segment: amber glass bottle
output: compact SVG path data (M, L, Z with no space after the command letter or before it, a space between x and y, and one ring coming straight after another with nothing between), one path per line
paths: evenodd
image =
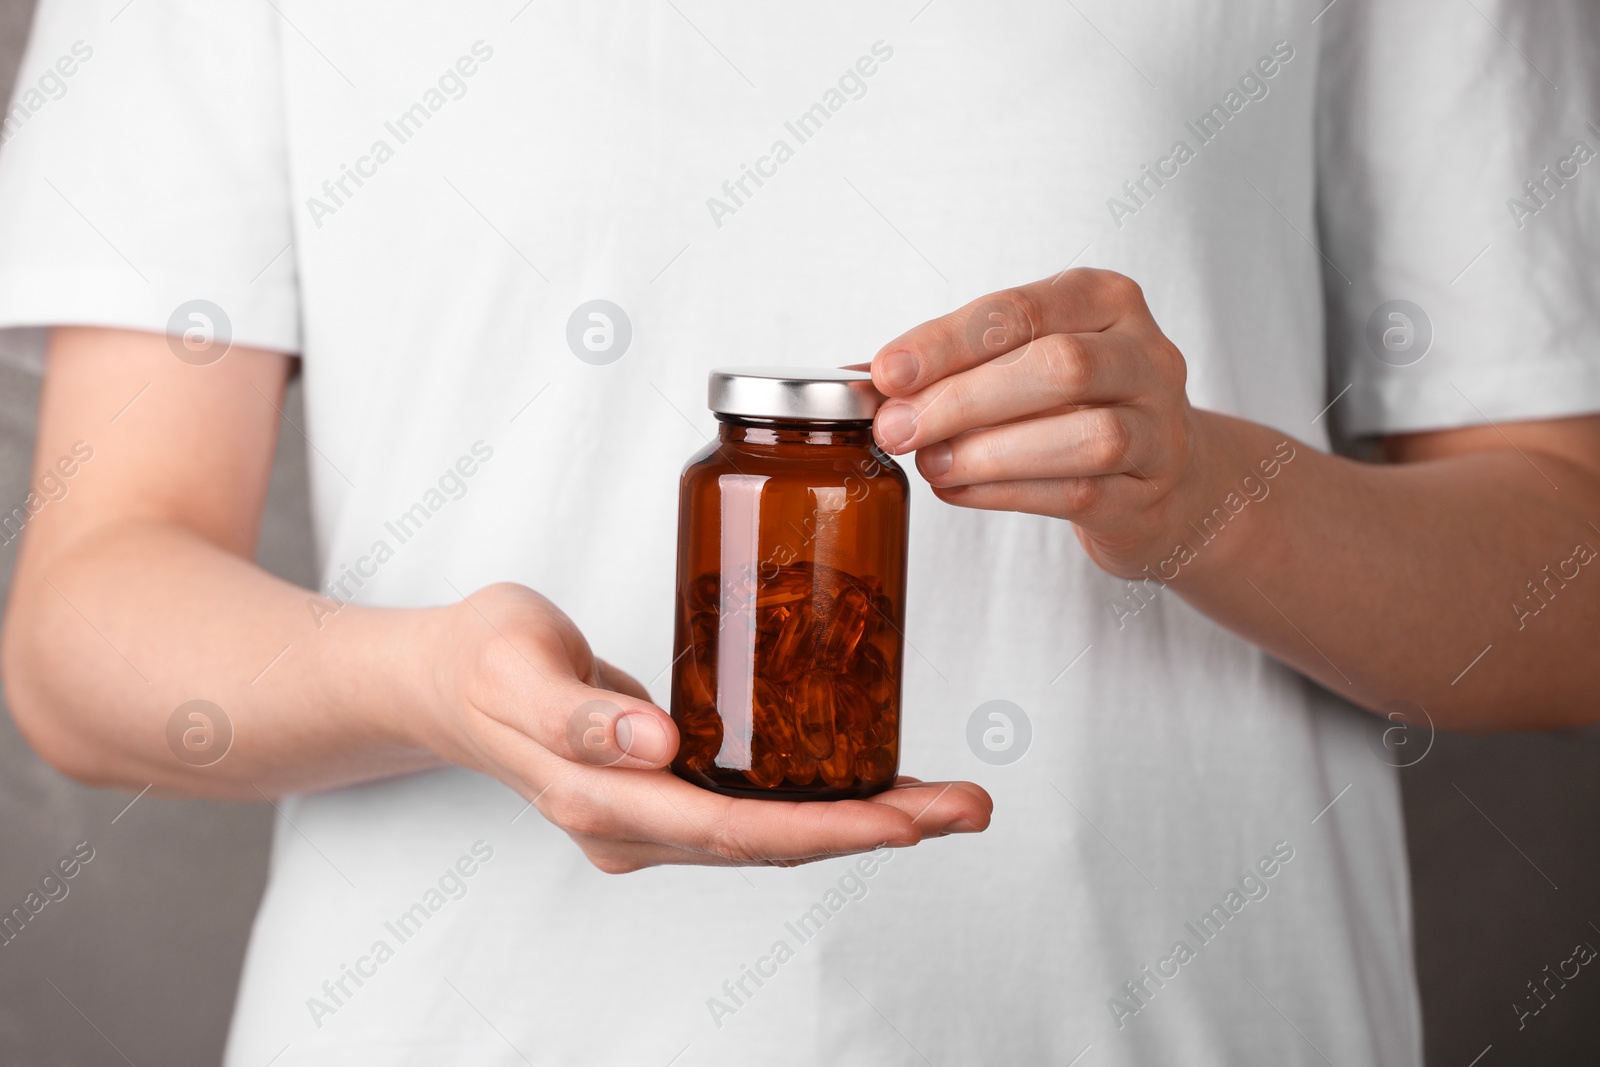
M718 438L688 461L681 478L675 637L671 708L682 742L672 768L685 779L723 794L782 799L834 799L869 795L893 784L898 765L908 493L906 475L872 443L871 419L882 399L865 373L827 369L735 368L711 372L709 404L721 424Z

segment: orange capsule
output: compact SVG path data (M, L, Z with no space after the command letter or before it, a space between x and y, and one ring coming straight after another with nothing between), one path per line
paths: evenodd
M758 612L757 630L763 643L770 644L787 620L796 611L796 605L780 605L775 607L765 608Z
M691 780L704 784L714 781L713 776L715 769L713 752L707 751L696 751L688 754L680 750L679 758L673 762L674 769L681 774L686 769Z
M892 713L886 715L884 707L873 703L862 688L850 677L836 679L834 685L838 728L856 738L861 745L869 747L888 743L894 736L894 722Z
M886 632L892 635L897 642L900 634L900 624L895 614L893 602L884 593L878 592L871 596L871 609L869 613L870 627L873 633Z
M712 707L716 706L716 693L714 669L713 665L698 659L692 653L685 658L680 668L683 692L694 705Z
M863 689L870 704L880 708L889 703L894 695L894 688L888 665L882 653L875 644L869 641L859 644L851 669L851 678Z
M743 770L744 776L753 784L765 789L776 788L783 780L786 769L786 762L768 746L757 745L752 754L751 766Z
M679 758L693 768L709 776L714 766L716 756L722 746L722 725L719 715L708 709L700 709L685 717L682 713L675 717L680 733Z
M857 589L851 588L843 591L833 602L830 617L819 638L819 661L828 667L838 668L848 664L862 636L871 606L866 596Z
M716 611L719 607L720 591L720 576L715 573L708 573L700 576L691 583L685 599L690 612Z
M813 636L813 616L809 605L797 603L774 638L771 651L765 663L758 668L762 674L778 684L789 683L809 666Z
M817 768L824 781L830 786L836 788L846 788L854 784L854 747L848 734L838 733L835 737L833 752L827 759L817 761Z
M789 706L779 689L763 679L757 679L754 684L754 703L752 719L752 731L753 747L759 748L764 744L780 757L785 757L796 749L796 739Z
M835 730L844 724L836 724L836 711L833 675L821 670L813 670L803 674L793 687L793 705L800 743L806 752L816 759L826 759L833 754L835 746Z
M880 707L876 710L864 736L867 744L884 745L894 748L898 746L899 736L898 709L895 702L891 702Z
M689 618L689 636L695 651L694 655L707 662L714 662L718 642L719 626L718 613L714 610L696 612Z
M706 704L692 703L679 706L676 710L675 720L681 734L699 738L715 738L720 745L722 729L721 718L713 706Z
M862 749L857 755L854 762L854 774L863 784L879 784L888 780L894 772L894 758L890 750L886 747L880 745Z
M815 780L817 773L817 766L815 761L801 752L792 753L787 761L787 768L786 777L794 786L809 786Z
M811 581L809 574L791 567L786 567L779 571L773 578L761 581L757 590L755 602L758 608L769 608L796 603L810 596Z
M891 667L899 662L899 652L902 639L900 632L886 621L880 620L884 623L869 633L867 640L879 652L885 663Z

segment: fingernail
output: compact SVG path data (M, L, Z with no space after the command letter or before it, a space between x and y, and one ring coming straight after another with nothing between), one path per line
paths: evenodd
M952 833L978 833L983 829L964 818L949 824L945 827L946 831Z
M615 732L618 746L627 755L652 764L661 763L667 758L670 749L668 736L657 717L646 713L629 713L616 719Z
M911 353L903 351L894 351L885 354L878 359L876 366L878 376L885 388L896 391L907 389L915 382L918 369L917 360Z
M938 442L920 449L917 455L918 464L925 476L931 479L941 477L949 472L953 463L953 453L951 445L947 442Z
M908 402L889 402L880 408L875 421L876 432L880 442L887 450L894 451L904 446L913 436L916 426L916 411Z

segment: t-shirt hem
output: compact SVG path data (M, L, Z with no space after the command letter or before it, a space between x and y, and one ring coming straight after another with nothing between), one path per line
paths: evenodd
M1416 373L1416 368L1397 368L1379 378L1356 382L1339 404L1339 426L1351 437L1450 429L1495 423L1580 416L1600 412L1600 364L1595 358L1575 356L1543 360L1534 365L1465 368Z
M145 283L97 268L66 271L0 271L0 331L8 331L0 340L0 351L7 362L37 371L42 368L41 328L53 326L85 326L140 330L165 334L174 311L189 300L204 299L218 306L228 318L231 344L293 354L301 350L297 317L298 295L290 283L264 278L254 282L222 284L204 274L153 277Z

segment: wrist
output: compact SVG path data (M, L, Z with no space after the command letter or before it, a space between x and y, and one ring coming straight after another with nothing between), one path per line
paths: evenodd
M452 646L449 607L399 609L345 607L352 616L341 626L344 648L329 648L334 665L343 675L343 701L362 721L363 733L379 745L398 751L438 752L442 721L450 713L444 672ZM362 665L359 670L349 670L354 663Z
M1190 464L1174 492L1170 523L1145 574L1177 587L1192 585L1214 574L1237 574L1243 561L1260 553L1263 507L1281 485L1284 471L1307 447L1268 427L1207 411L1192 411Z

